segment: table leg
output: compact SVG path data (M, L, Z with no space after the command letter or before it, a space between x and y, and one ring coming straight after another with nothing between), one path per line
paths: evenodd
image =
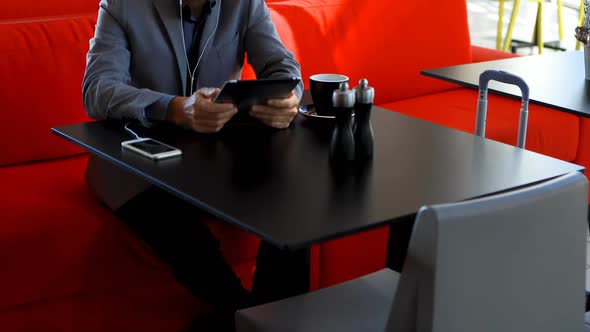
M390 230L387 255L387 267L397 272L401 272L407 253L408 247L412 232L416 216L416 214L412 214L401 219L390 225Z

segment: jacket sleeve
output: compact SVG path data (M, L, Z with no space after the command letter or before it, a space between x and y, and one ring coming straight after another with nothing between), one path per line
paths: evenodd
M270 78L301 77L300 67L294 57L293 53L286 49L279 37L264 0L250 0L249 11L245 40L245 49L248 55L248 61L252 66L258 78ZM301 99L303 88L302 82L296 87L295 92L299 99Z
M87 57L86 69L83 81L83 100L86 111L89 116L98 120L102 120L108 118L130 120L136 119L146 126L151 125L145 115L145 109L167 95L148 89L141 89L133 86L130 76L130 64L131 58L128 40L126 34L126 15L125 0L101 0L94 38L90 40L90 47Z

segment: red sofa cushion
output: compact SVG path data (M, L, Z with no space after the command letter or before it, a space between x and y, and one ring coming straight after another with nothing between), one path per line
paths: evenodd
M0 168L2 215L0 219L0 265L4 267L0 287L0 326L19 326L24 330L35 321L15 321L10 318L25 317L19 313L44 313L34 316L40 325L45 320L61 325L44 326L38 330L91 331L99 317L119 323L108 326L135 326L139 330L160 331L165 326L184 326L198 313L206 312L208 306L197 301L187 290L177 283L168 266L164 264L115 217L111 211L97 203L86 187L83 172L88 157L84 156L48 162ZM154 312L156 316L146 316L145 312ZM63 316L68 311L74 316Z
M195 315L194 300L184 297L184 289L172 289L167 285L162 286L155 284L147 285L142 284L118 289L97 291L71 296L53 298L49 301L41 301L13 308L6 311L0 311L0 325L3 331L19 332L32 331L71 332L127 332L131 331L154 332L168 331L173 332L185 331L191 317ZM198 309L202 314L207 311Z
M467 132L474 133L477 104L477 91L465 88L454 90L382 105L382 107L422 119ZM578 147L579 131L579 120L576 116L530 103L529 112L529 120L526 145L526 149L567 161L573 161L576 157ZM515 146L517 136L520 104L519 100L488 94L488 109L486 137Z
M14 20L36 18L54 17L68 15L87 13L98 13L98 7L100 0L21 0L17 1L0 1L0 20Z
M488 61L503 59L510 58L519 57L520 55L512 53L497 50L493 49L476 46L472 45L471 48L472 59L472 63Z
M364 1L350 0L298 0L270 2L269 7L288 21L297 47L292 47L302 68L302 76L307 87L309 75L324 72L336 72L349 76L354 86L362 76L368 78L371 85L376 88L376 103L384 103L452 88L453 85L420 76L420 69L467 63L471 62L471 53L465 0L441 0L436 3L436 10L432 10L432 3L428 1L401 1L379 0Z
M0 166L9 164L67 156L82 152L81 148L51 134L50 127L90 120L84 112L81 91L81 84L85 67L85 58L89 45L89 39L93 36L95 20L95 15L73 18L0 24L0 98L3 102L1 114L0 131ZM16 140L19 144L19 149L14 146Z
M0 168L0 180L3 184L3 189L0 193L0 201L3 207L0 236L0 264L11 267L12 274L3 276L4 280L10 276L16 281L23 274L36 280L38 274L28 274L29 262L40 261L36 266L39 270L54 270L57 284L48 281L44 290L27 288L16 289L13 299L5 293L0 299L0 312L4 306L22 303L23 299L36 300L45 296L54 296L81 291L88 282L97 290L131 282L134 277L128 273L121 274L128 265L135 273L139 266L157 272L154 277L167 279L166 282L172 282L169 268L163 263L116 218L112 211L100 205L98 200L89 192L84 179L84 170L88 156L82 156L46 162ZM218 237L223 254L247 288L251 287L254 267L259 241L255 236L223 222L213 220L208 224L213 233ZM94 274L95 280L71 270L81 267L85 270L95 270L108 275ZM30 248L15 256L16 248ZM111 257L107 254L119 259L104 266ZM122 257L117 251L124 251ZM63 254L63 259L57 259ZM45 247L52 249L45 251Z
M251 289L253 282L253 278L255 270L256 260L260 239L256 236L235 226L231 225L226 222L215 219L212 219L208 224L211 231L219 241L221 250L226 260L240 279L243 286L247 289Z
M311 251L311 273L310 277L311 285L311 290L327 287L363 276L384 268L386 264L387 252L387 247L389 236L389 227L381 227L376 229L364 232L338 239L325 242L313 247Z

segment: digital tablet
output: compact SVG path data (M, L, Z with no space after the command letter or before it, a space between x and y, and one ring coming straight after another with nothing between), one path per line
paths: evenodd
M237 106L241 109L256 105L261 105L266 104L267 100L272 99L279 99L288 97L289 95L301 81L301 78L293 77L294 78L278 79L239 80L234 80L226 81L222 87L221 91L213 101L217 103L231 103Z

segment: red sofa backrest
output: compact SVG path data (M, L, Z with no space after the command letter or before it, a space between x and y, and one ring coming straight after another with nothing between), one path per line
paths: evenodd
M19 20L37 18L57 17L62 16L68 16L85 13L97 13L100 0L5 0L0 2L0 20Z
M466 0L410 1L373 0L366 1L352 0L283 0L279 1L267 1L270 9L288 21L296 46L293 50L302 67L302 75L307 87L309 76L317 73L332 72L344 74L350 77L352 85L356 85L360 78L367 77L376 90L376 103L384 103L449 89L454 86L419 75L421 69L471 62L471 55L466 4ZM285 34L278 28L279 34Z
M50 133L51 127L90 120L85 113L82 101L81 84L85 67L85 57L89 47L89 40L93 35L96 18L95 14L73 18L0 23L0 98L2 102L0 110L1 117L0 126L0 165L4 165L67 156L82 152L72 144Z

